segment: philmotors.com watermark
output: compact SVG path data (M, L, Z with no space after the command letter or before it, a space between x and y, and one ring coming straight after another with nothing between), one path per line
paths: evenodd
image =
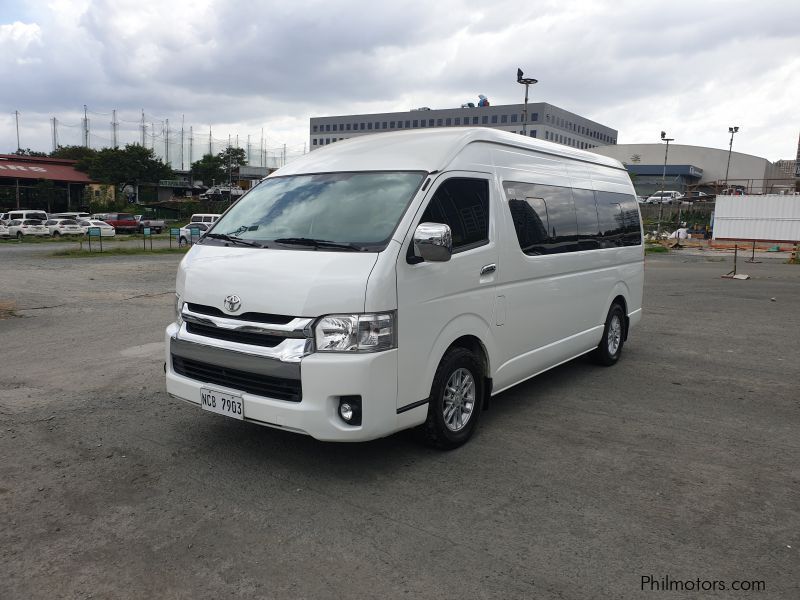
M676 579L667 574L661 577L657 577L653 575L641 575L641 591L665 591L691 592L704 591L729 591L752 592L766 592L766 582L762 580L752 580L748 579L734 580L705 579L701 578L691 579Z

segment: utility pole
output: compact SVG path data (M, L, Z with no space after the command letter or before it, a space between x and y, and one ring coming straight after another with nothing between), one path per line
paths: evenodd
M86 103L84 106L84 147L89 147L89 132L88 111Z
M51 120L52 128L52 144L53 151L54 153L57 149L57 140L56 123L56 119L54 116Z
M246 155L246 159L248 166L250 163L250 155L251 149L250 138L250 134L248 134L247 139Z
M141 114L141 144L142 148L146 148L146 134L145 113L142 107Z
M522 126L523 126L522 134L527 136L527 124L528 108L529 86L538 83L536 79L523 77L523 71L518 67L517 74L517 82L525 86L525 92L523 113L522 118L523 122Z
M730 141L728 157L726 170L725 181L725 187L722 193L726 193L725 191L728 187L728 179L732 150L732 146L733 142L734 134L738 132L739 128L738 126L729 127L729 133L731 134Z
M164 162L168 166L170 165L169 150L169 121L167 118L165 121L164 136L165 158Z
M285 166L287 158L287 154L286 145L285 143L283 146L283 150L282 165L280 166Z
M262 126L261 130L260 149L260 155L259 153L260 161L260 166L263 167L265 166L264 162L264 129Z
M208 145L209 143L208 149L208 153L209 155L213 155L212 148L212 131L210 127L209 132L209 136Z
M227 153L228 157L228 184L229 188L231 187L232 179L231 155L231 135L229 134Z
M154 123L155 122L151 121L151 150L154 150L155 146L155 132Z
M20 145L19 126L19 111L15 110L16 127L17 149L17 151L21 149Z
M189 140L188 156L189 162L189 167L191 170L191 166L193 162L193 129L190 125Z
M181 127L180 140L180 154L181 170L184 171L184 115L182 115Z
M662 183L661 190L662 194L659 200L659 215L657 229L657 238L660 238L661 233L663 210L666 167L667 163L669 142L674 140L674 138L666 138L666 132L662 131L661 134L661 141L666 142L664 165L662 175Z
M112 134L113 148L118 148L117 130L118 126L116 115L116 110L112 108L112 119L111 123L112 129Z

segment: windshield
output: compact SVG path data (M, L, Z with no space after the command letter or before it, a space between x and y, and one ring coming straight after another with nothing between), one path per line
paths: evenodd
M204 243L225 243L219 236L232 236L271 247L304 249L308 247L330 250L342 249L332 246L322 246L318 242L330 242L342 245L353 245L353 249L379 251L384 248L424 177L422 172L360 172L286 176L266 179L241 199L222 217L214 224L212 232L204 238Z

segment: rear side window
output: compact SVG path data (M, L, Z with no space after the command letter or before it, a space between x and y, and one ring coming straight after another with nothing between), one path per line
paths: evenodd
M454 178L446 181L439 187L424 213L420 222L444 223L451 227L454 253L489 243L489 195L488 180L480 179Z
M518 241L523 252L530 255L550 254L574 251L578 249L578 228L575 208L571 188L533 184L506 182L504 186Z
M603 243L603 247L641 245L641 229L637 204L635 199L630 195L608 192L596 191L597 211Z
M528 255L549 254L641 244L641 227L636 199L632 195L525 183L505 182L504 187L510 211L521 250Z

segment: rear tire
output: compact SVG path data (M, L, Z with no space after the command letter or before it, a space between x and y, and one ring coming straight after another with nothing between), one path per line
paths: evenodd
M18 231L16 235L18 241L22 241L23 237L23 233Z
M54 231L52 235L57 238L61 236L61 233L58 231Z
M484 386L483 367L479 359L471 352L464 348L453 348L447 352L440 362L433 380L428 406L428 415L424 428L427 443L438 448L448 450L456 448L468 441L476 429L484 401Z
M615 303L609 310L605 324L601 340L594 352L593 357L598 364L605 366L610 366L616 363L620 358L624 344L626 322L624 310L620 305Z

